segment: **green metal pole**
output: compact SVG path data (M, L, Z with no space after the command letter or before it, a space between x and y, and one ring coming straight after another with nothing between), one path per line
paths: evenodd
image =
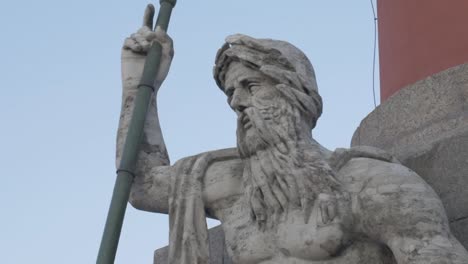
M135 101L133 113L125 141L121 160L117 175L110 206L102 238L96 263L99 264L113 264L115 258L124 217L132 183L139 149L141 143L146 114L148 109L152 93L154 89L153 85L158 71L162 53L162 48L160 44L155 42L149 50ZM172 10L176 4L176 0L160 0L160 8L157 20L156 25L167 31Z

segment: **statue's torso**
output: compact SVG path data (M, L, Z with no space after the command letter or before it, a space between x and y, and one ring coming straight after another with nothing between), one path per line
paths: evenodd
M232 200L233 206L223 212L222 226L224 230L227 250L234 263L251 264L283 264L290 263L357 264L365 263L380 264L388 264L393 263L391 253L383 247L374 243L363 241L352 241L349 234L338 222L322 226L318 224L320 215L316 213L317 208L313 209L311 217L308 223L304 222L303 214L301 210L290 211L286 217L282 218L276 227L266 227L264 231L254 222L250 218L249 212L244 209L243 199L240 195L237 200Z
M230 161L222 165L223 169L214 167L208 169L205 181L205 187L214 191L208 193L212 196L204 198L212 201L210 208L214 208L212 213L221 221L224 230L227 250L234 263L250 264L303 263L346 264L361 263L386 264L393 263L388 249L376 244L363 241L352 241L350 227L346 227L338 221L325 225L321 224L318 202L314 205L308 222L306 223L303 211L298 208L290 210L287 214L283 214L276 225L261 227L250 218L250 211L243 196L242 173L242 163L238 161ZM350 208L344 214L351 214ZM225 172L220 176L219 171Z

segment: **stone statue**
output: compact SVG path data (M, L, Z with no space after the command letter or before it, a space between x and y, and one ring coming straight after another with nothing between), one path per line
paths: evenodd
M468 253L450 232L447 218L440 200L433 190L417 174L400 164L389 154L371 147L358 147L328 151L313 139L311 132L322 112L322 101L317 88L314 71L310 62L300 50L287 42L268 39L257 39L239 34L228 37L216 56L214 75L217 84L227 96L229 105L237 115L237 148L212 151L183 159L170 165L159 124L155 99L157 91L168 72L173 55L172 40L161 30L151 31L154 10L147 8L143 27L124 41L122 56L123 94L122 112L118 131L117 156L118 161L133 107L133 101L142 70L146 52L152 41L159 41L163 47L163 61L155 84L156 88L146 122L144 136L131 195L130 202L135 208L151 212L168 213L170 220L169 263L208 263L207 231L205 216L221 220L228 252L234 263L260 263L264 264L297 263L358 264L399 263L423 264L436 263L468 263Z

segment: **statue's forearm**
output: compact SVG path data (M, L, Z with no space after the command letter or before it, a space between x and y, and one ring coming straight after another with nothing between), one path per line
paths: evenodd
M132 205L138 209L156 212L167 212L167 202L170 170L169 161L158 118L155 94L153 93L150 100L144 125L143 133L138 152L135 170L135 178L132 185L129 200ZM145 62L146 56L142 54L136 53L127 49L122 49L122 84L123 88L122 105L117 138L117 158L116 156L117 167L119 167L126 138L135 105L134 105ZM158 82L154 84L156 92L159 88L161 82Z
M133 182L129 199L130 203L137 209L155 212L167 212L167 205L169 170L168 171L169 160L161 131L157 114L155 95L152 94L145 122L142 140L139 150L135 171L135 178ZM124 146L125 140L133 113L135 99L137 92L136 85L130 80L125 80L124 85L121 112L117 137L116 158L117 168L119 166Z
M138 159L135 173L137 177L143 178L150 177L149 173L153 167L168 165L169 161L161 130L157 113L155 96L153 93L146 118L142 140L139 150ZM124 91L122 101L122 105L117 138L117 159L116 157L117 166L119 166L120 161L126 136L132 115L137 89L134 87L134 83L124 82ZM133 87L128 87L130 85Z

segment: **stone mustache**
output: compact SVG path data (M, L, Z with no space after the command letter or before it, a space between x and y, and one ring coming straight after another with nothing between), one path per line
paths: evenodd
M146 52L153 41L158 41L163 47L162 64L158 73L150 109L146 121L144 135L131 194L130 202L135 208L151 212L168 213L170 220L169 263L208 263L209 257L205 217L212 217L221 221L228 253L234 263L277 264L281 263L374 264L382 263L415 264L468 263L468 253L450 232L446 215L440 200L433 190L415 173L381 150L369 147L358 147L328 151L312 138L312 131L322 111L322 101L318 91L312 65L301 51L287 42L268 39L257 39L239 34L228 37L216 56L214 75L217 84L226 95L230 106L237 114L237 148L212 151L185 158L170 166L157 115L156 94L169 70L173 55L172 40L161 30L151 31L153 11L147 10L142 28L125 40L122 55L123 101L117 141L117 162L120 158L124 138L129 124L137 87L142 71Z

